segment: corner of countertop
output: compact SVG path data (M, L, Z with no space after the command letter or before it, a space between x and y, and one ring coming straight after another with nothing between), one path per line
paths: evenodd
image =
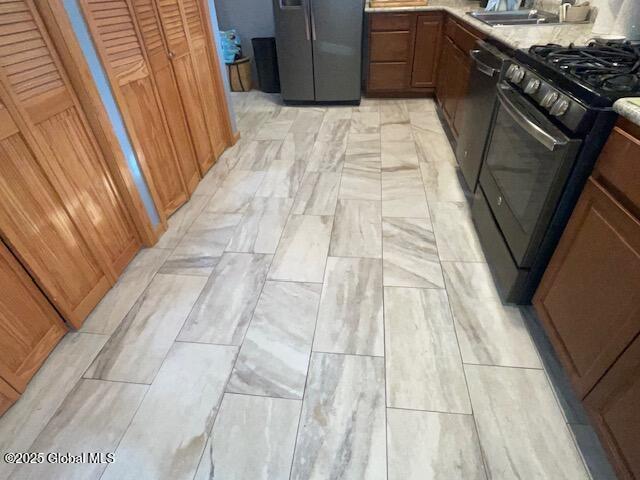
M623 98L616 101L613 108L620 115L639 126L640 126L640 97L632 97L628 98Z

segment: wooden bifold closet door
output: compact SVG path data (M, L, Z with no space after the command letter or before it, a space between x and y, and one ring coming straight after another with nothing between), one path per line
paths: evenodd
M169 129L155 80L131 11L126 1L83 0L80 4L99 54L119 105L145 175L151 180L159 202L158 208L163 215L170 215L187 200L189 193L188 182L192 176L193 166L182 164L180 160L188 160L188 156L176 151L171 134L176 132Z
M34 277L64 318L75 326L79 326L138 250L140 242L127 211L107 169L104 158L32 1L7 1L0 3L0 234Z

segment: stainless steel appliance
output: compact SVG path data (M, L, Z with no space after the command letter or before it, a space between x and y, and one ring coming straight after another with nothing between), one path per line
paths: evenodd
M475 191L482 162L484 150L496 99L496 86L503 71L504 66L509 57L493 46L481 40L476 43L476 48L470 52L473 64L469 82L469 89L464 99L464 114L463 124L460 129L456 149L456 157L463 177L471 193Z
M640 50L632 44L614 44L600 45L595 43L586 47L536 46L527 51L517 51L497 88L498 98L472 209L472 214L482 245L500 291L505 301L524 304L529 303L573 209L578 197L613 126L617 115L610 108L616 99L625 96L640 96Z
M364 0L273 0L280 81L283 100L289 103L326 102L337 103L359 103L361 88L361 61Z

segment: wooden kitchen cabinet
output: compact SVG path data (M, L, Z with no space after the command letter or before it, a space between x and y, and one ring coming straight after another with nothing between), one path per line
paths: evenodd
M640 336L626 350L588 396L585 399L585 406L593 421L605 448L609 452L620 479L630 480L640 478L640 374Z
M4 414L4 412L10 408L21 395L13 389L10 385L0 378L0 416Z
M443 13L439 12L427 12L411 13L375 13L369 15L369 44L367 60L367 95L378 96L405 94L411 96L429 95L435 87L442 32Z
M537 314L572 382L574 388L595 420L595 427L621 478L637 478L640 474L640 376L640 218L640 128L621 119L611 135L583 191L533 300Z
M23 392L28 382L67 330L61 318L40 290L4 244L0 241L0 377L16 392ZM0 395L7 395L6 391L11 394L10 390L0 388ZM0 399L0 414L4 402Z

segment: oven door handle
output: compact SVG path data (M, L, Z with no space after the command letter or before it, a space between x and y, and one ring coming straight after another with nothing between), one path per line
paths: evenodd
M481 72L490 77L494 77L500 71L486 64L480 60L480 56L481 50L477 49L474 49L469 52L471 57L474 61L476 65L477 70Z
M559 147L567 146L568 142L565 139L556 137L546 131L523 113L508 97L502 88L498 87L497 92L501 104L510 116L525 130L549 150L554 151Z

